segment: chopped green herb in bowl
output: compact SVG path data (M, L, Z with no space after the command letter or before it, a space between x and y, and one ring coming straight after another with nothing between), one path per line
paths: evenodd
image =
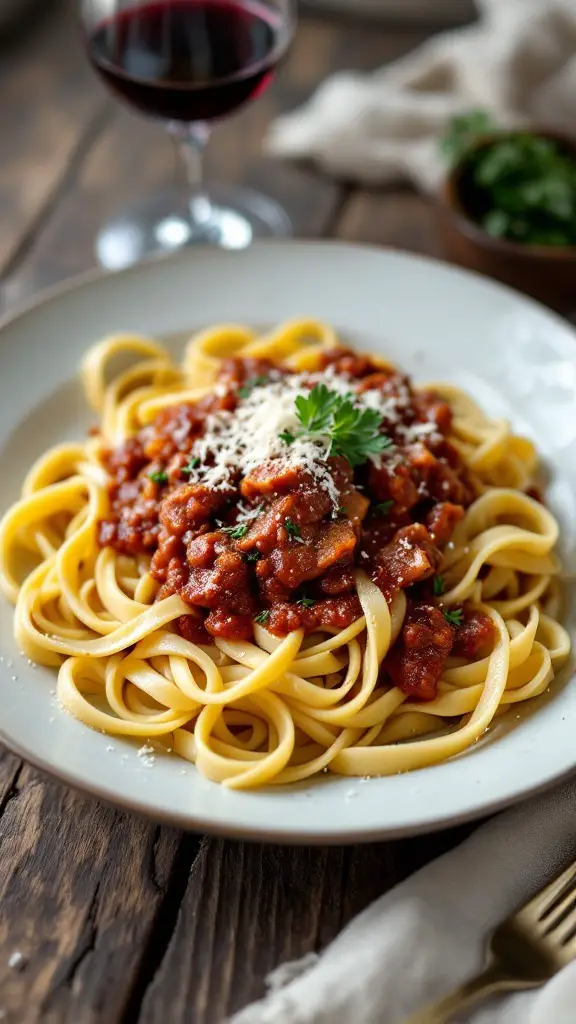
M454 119L442 143L443 153L454 163L459 163L461 171L460 185L461 195L471 216L490 236L528 245L569 247L576 246L576 156L558 139L539 135L528 131L500 132L483 111L476 111L467 116Z
M453 119L441 143L441 149L448 165L440 222L445 252L450 260L483 272L524 291L564 312L572 313L576 308L575 290L576 254L576 141L552 131L520 129L503 130L483 111L476 110Z

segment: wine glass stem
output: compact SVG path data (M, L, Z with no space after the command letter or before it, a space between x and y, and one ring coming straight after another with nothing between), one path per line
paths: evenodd
M190 210L193 221L200 225L206 225L214 219L214 206L204 188L204 158L209 135L209 129L201 125L186 127L179 126L171 130L178 153L183 163L190 192Z

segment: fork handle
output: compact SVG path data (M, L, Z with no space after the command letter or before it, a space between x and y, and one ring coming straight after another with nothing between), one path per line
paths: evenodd
M496 961L489 964L485 970L475 978L463 984L447 996L419 1011L406 1020L404 1024L447 1024L455 1013L498 991L530 988L534 986L525 980L516 979L506 972L500 964Z

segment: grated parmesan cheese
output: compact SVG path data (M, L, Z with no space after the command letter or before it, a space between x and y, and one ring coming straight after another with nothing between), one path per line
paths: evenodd
M336 508L341 498L327 466L330 445L328 438L296 438L289 446L278 436L286 431L296 435L301 428L294 403L299 396L306 396L315 383L323 382L331 390L343 395L350 395L355 381L329 367L323 374L293 374L270 379L266 384L255 386L247 397L241 399L235 411L221 410L207 416L204 435L195 441L191 455L199 459L201 464L189 478L213 489L227 489L239 472L246 477L258 467L271 460L278 461L278 468L299 468L306 471L322 484ZM385 397L376 389L352 395L355 405L361 409L375 409L382 415L385 426L396 427L400 421L400 410L406 399ZM398 457L393 446L380 455L372 457L378 466L383 458L394 460ZM241 511L240 520L255 514Z
M408 426L398 426L397 433L403 444L414 444L420 442L433 441L438 442L442 440L442 436L438 431L436 424L430 421L428 422L418 422Z

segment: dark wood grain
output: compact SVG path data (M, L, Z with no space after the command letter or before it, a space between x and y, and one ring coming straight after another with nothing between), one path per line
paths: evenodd
M343 210L337 228L337 236L345 240L379 244L430 255L439 255L439 243L437 231L437 220L432 202L408 190L375 190L351 195Z
M278 963L323 948L353 916L406 875L454 843L462 832L403 842L354 848L286 849L197 837L158 827L85 798L44 777L7 753L0 755L0 1019L17 1024L218 1024L231 1012L263 993L265 974ZM16 304L38 289L94 265L93 242L98 226L117 208L172 182L177 169L170 143L159 127L140 121L111 102L89 70L72 16L74 4L63 2L39 32L10 54L0 69L0 133L11 144L0 168L0 269L6 302ZM262 100L215 132L208 159L209 176L261 188L284 203L300 236L329 236L396 245L416 251L434 251L435 239L430 209L423 200L405 191L360 192L322 178L309 169L266 160L260 148L269 118L300 103L330 70L352 66L368 70L409 50L423 37L419 31L368 30L354 24L310 18L303 21L291 56L274 88ZM20 952L20 963L10 967L10 956Z
M2 813L8 801L22 769L22 763L17 757L0 747L0 813Z
M303 6L305 10L339 15L343 18L352 20L356 23L363 18L367 24L376 22L380 26L396 30L400 27L415 26L428 28L430 31L471 22L478 15L473 0L396 0L303 0Z
M26 254L29 246L66 190L67 184L80 164L90 139L101 130L112 105L99 86L89 68L82 48L72 3L58 7L37 26L33 35L22 38L10 52L2 52L0 59L0 135L2 141L2 160L0 164L0 275L6 275Z
M433 857L444 852L469 831L464 829L419 840L351 847L288 849L256 844L252 845L205 839L192 865L178 920L157 973L143 995L139 1024L164 1024L165 1007L170 1004L172 1024L220 1024L228 1014L264 994L264 977L278 964L323 949L350 920L373 901Z
M26 766L15 777L4 801L0 853L0 949L0 1004L9 1022L58 1021L91 1022L120 1020L128 997L131 979L138 973L152 931L177 879L182 856L181 834L119 813L43 778ZM10 957L20 953L21 964L10 967Z

